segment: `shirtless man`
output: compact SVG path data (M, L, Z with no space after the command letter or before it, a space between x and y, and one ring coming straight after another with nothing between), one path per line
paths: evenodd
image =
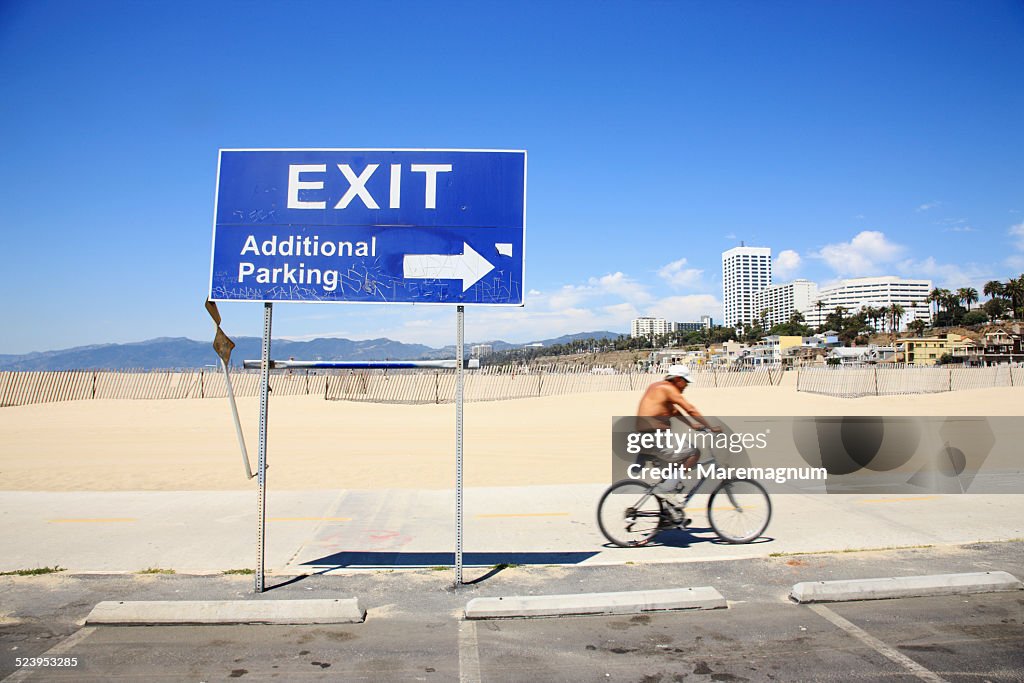
M641 399L637 412L636 430L646 432L671 429L670 418L677 415L677 408L686 415L682 418L692 429L708 429L714 432L722 432L721 428L712 426L696 407L683 397L683 392L690 382L691 375L687 365L671 365L663 381L655 382L648 387ZM698 449L694 448L676 454L670 449L648 453L668 462L677 462L683 467L692 469L698 462L701 453Z

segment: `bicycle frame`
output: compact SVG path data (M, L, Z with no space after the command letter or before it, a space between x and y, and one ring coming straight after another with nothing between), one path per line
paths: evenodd
M677 505L667 500L666 496L659 494L668 493L667 491L659 492L656 488L666 480L660 478L658 482L649 485L647 493L638 501L637 506L638 507L648 500L650 496L654 496L659 502L659 509L663 510L665 505L667 505L680 510L684 509L693 497L708 479L706 476L701 476L693 487L689 489L681 502ZM712 449L708 447L709 455L707 459L699 461L697 465L716 465L717 463ZM731 493L727 495L732 499Z

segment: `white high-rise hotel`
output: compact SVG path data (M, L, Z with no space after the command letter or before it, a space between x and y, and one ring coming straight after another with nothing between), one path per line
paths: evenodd
M788 322L794 312L800 312L806 319L818 298L818 289L817 284L805 279L798 279L788 283L771 285L754 294L753 302L753 313L759 321L763 316L767 325L765 329L770 329L775 325Z
M756 324L765 316L768 327L788 321L793 312L803 313L806 323L812 327L822 326L827 315L841 305L849 314L867 307L883 307L898 304L905 308L900 327L905 329L908 322L915 319L930 320L930 313L927 298L932 286L931 280L912 280L889 276L846 279L819 292L816 283L800 279L785 284L771 285L772 265L770 248L740 246L722 253L724 326L742 328L744 324Z
M746 323L753 324L761 312L755 310L754 296L761 290L771 285L771 249L766 247L753 247L739 246L722 253L724 319L724 327L741 327Z
M893 276L844 279L835 285L821 291L811 310L805 313L806 322L814 327L824 324L824 319L838 307L842 307L850 314L869 307L887 307L897 304L903 307L904 315L899 326L905 330L907 323L917 319L930 321L931 314L928 297L932 287L932 281L925 279L905 279ZM816 304L821 301L820 314Z

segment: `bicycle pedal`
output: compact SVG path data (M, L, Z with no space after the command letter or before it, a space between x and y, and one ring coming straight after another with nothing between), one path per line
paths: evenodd
M686 528L692 523L692 519L685 516L682 511L676 511L671 517L673 525L682 528Z

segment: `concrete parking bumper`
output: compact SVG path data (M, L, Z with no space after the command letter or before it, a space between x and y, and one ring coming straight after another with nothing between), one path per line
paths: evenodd
M86 625L124 625L266 624L287 625L357 623L363 622L367 611L361 607L357 598L345 599L248 600L204 601L105 601L97 604L86 619Z
M599 615L634 614L643 612L673 610L702 610L726 608L727 604L723 596L712 587L695 587L638 591L536 596L514 596L472 599L468 602L465 609L465 619L489 619L541 617L571 615Z
M830 602L883 599L1021 590L1024 584L1011 574L1001 571L982 572L920 576L806 582L795 584L790 593L790 598L799 603Z

